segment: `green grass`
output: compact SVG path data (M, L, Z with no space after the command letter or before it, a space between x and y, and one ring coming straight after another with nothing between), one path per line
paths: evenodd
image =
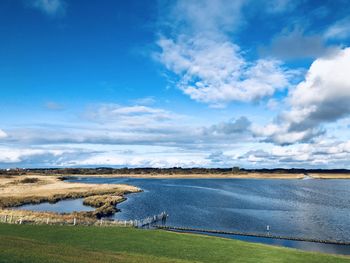
M157 230L144 230L128 228L108 227L92 227L16 225L0 224L0 262L146 262L256 262L266 262L270 263L277 262L350 262L350 257L338 256L307 252L279 247L270 246L227 239L198 235L174 233Z

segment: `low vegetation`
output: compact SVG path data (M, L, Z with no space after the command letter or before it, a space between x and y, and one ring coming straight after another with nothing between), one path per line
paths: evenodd
M32 184L40 182L40 179L39 179L35 177L30 177L32 178L28 177L30 178L26 177L28 178L21 179L17 181L15 181L15 183L22 184Z
M44 196L27 196L23 197L21 196L9 196L1 197L0 202L0 208L16 207L27 204L36 204L44 202L55 203L62 200L69 199L74 199L94 196L96 195L100 196L101 195L106 195L110 194L114 196L115 195L123 195L129 193L128 191L121 191L120 189L100 190L96 189L91 191L81 192L72 192L61 194L56 194ZM99 206L94 206L97 207Z
M93 195L95 196L90 196L85 198L83 202L83 204L97 208L93 213L95 217L99 218L112 215L118 211L116 207L117 204L125 200L126 199L122 196L118 195Z
M306 252L290 249L221 238L188 234L183 234L158 230L144 230L131 228L111 227L55 226L45 226L0 224L0 262L7 262L27 262L167 262L206 262L210 263L217 262L291 262L295 263L302 262L314 263L339 262L350 262L349 257Z
M142 191L134 186L111 184L91 184L71 183L62 181L56 176L25 176L9 176L4 177L0 176L0 211L3 214L5 208L17 207L26 204L35 204L45 202L54 203L63 200L68 199L85 198L85 204L90 205L96 208L96 210L91 212L76 212L74 216L83 217L89 217L100 218L100 217L114 214L117 210L115 206L118 203L125 200L124 195L130 193ZM29 211L23 212L16 210L10 214L16 213L29 214L32 219L34 215ZM36 218L38 214L34 214Z

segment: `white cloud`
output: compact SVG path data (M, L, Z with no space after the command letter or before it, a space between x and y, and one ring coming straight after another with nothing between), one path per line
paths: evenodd
M17 148L13 147L0 146L0 165L3 167L53 167L90 166L139 167L169 167L180 166L184 167L205 166L210 162L205 158L205 154L201 153L187 152L180 152L172 151L166 147L148 146L144 149L139 146L136 147L137 151L116 150L115 147L105 148L98 146L81 145L77 146L72 145L68 146L47 145L44 147L21 147ZM98 151L94 150L98 147Z
M346 39L350 37L350 17L348 17L339 21L338 21L329 27L326 31L324 35L326 38L331 39Z
M348 168L348 161L350 157L350 141L333 141L325 140L314 143L290 145L288 146L280 146L266 147L262 149L257 146L255 150L251 150L236 157L248 167L254 166L255 167L269 167L273 168L280 167L291 168L289 167L312 168Z
M51 149L38 148L28 147L29 148L21 147L19 148L2 146L0 148L0 164L6 164L11 165L11 164L34 165L41 165L39 166L47 165L52 166L59 165L62 161L67 160L71 158L78 158L79 156L83 156L87 153L82 149L76 149L78 150L70 149L60 149L56 147L51 147Z
M84 166L104 166L135 167L181 167L192 167L205 166L209 164L209 161L203 158L202 154L186 153L182 152L182 153L169 152L169 151L154 153L150 148L151 154L139 154L130 156L122 155L111 152L103 153L99 154L89 157L84 160L78 162L77 165Z
M281 113L274 124L270 124L263 128L254 127L257 135L265 136L276 143L285 144L307 141L323 132L322 125L327 123L331 123L350 115L350 79L349 75L350 61L350 47L342 50L333 56L320 58L313 62L306 76L305 80L297 85L289 94L287 99L290 105L290 110Z
M165 19L166 19L165 23L176 31L181 31L184 33L198 32L214 34L221 32L230 32L236 29L242 22L241 12L242 6L248 1L242 0L231 1L229 0L215 0L217 1L207 0L198 1L192 0L179 0L172 3L174 3L166 13L169 14Z
M249 121L241 118L236 121L221 123L207 127L202 127L196 124L184 123L180 121L166 124L158 123L141 123L137 126L119 122L113 123L112 119L110 124L107 121L100 124L96 123L88 123L74 127L45 127L18 129L11 129L11 136L3 141L15 145L59 145L71 144L78 145L85 144L111 146L136 145L169 146L177 149L214 148L219 145L227 147L249 139Z
M161 50L155 57L171 72L175 74L177 81L176 86L181 89L184 93L194 100L206 103L216 107L221 107L232 101L238 101L251 102L272 95L277 91L288 87L291 79L295 72L284 69L279 61L271 59L260 59L253 61L249 61L244 57L244 53L239 46L232 42L230 35L237 27L243 23L241 18L241 10L246 1L178 1L171 13L167 28L159 39L157 43Z
M7 133L6 133L2 130L0 128L0 139L8 137Z
M74 148L87 145L93 146L93 150L100 147L103 154L110 147L117 149L129 146L146 147L168 147L169 153L180 153L184 151L197 152L205 151L206 156L209 151L225 148L231 148L235 145L251 140L250 121L245 117L236 118L226 122L213 122L205 124L194 119L163 109L136 105L126 106L111 104L103 104L92 107L88 110L84 119L73 119L68 123L48 125L47 123L21 127L19 126L8 128L9 136L3 139L4 144L19 147L26 145L36 147L47 147L51 149L61 145ZM34 156L28 159L37 158Z
M163 122L167 122L177 120L182 118L182 116L163 109L152 107L140 105L127 106L123 106L115 104L104 104L97 108L90 109L87 115L88 119L98 122L117 122L120 124L125 124L134 126L145 125L150 125L156 123Z
M157 58L165 65L167 69L175 73L179 78L177 85L186 94L190 96L194 100L211 104L223 104L233 101L243 101L247 102L257 100L267 96L273 95L275 91L288 87L292 72L283 69L278 61L261 59L254 62L249 62L244 59L238 46L229 41L222 38L214 39L181 36L176 40L161 38L158 43L162 50Z
M38 9L44 13L50 16L63 15L65 12L66 7L66 3L62 0L33 0L32 3L32 5L33 7Z

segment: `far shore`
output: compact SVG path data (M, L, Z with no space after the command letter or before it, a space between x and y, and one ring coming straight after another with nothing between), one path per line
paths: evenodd
M171 174L153 173L149 173L139 174L133 173L135 174L74 174L70 175L56 174L58 176L81 177L89 177L112 178L126 178L163 179L202 179L241 179L350 179L350 173L310 173L306 174L300 173L243 173L226 173L218 174L220 173L197 174L179 174L175 173Z

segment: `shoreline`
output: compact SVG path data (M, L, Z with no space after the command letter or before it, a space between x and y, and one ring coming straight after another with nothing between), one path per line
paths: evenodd
M111 178L129 178L152 179L286 179L284 180L293 179L350 179L350 174L313 173L304 174L300 173L296 174L286 173L241 173L228 174L226 173L220 174L164 174L157 173L159 174L73 174L69 175L61 174L56 174L52 176L71 177L88 177Z

